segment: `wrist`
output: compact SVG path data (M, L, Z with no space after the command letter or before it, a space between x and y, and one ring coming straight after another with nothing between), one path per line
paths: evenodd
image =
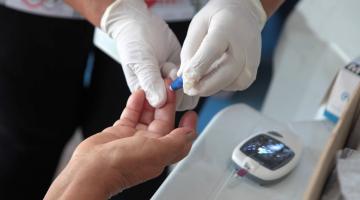
M64 2L71 6L73 8L95 26L99 26L100 24L101 17L105 11L108 6L114 1L112 0L104 0L98 1L100 0L64 0Z
M102 181L97 178L98 174L91 173L75 164L69 163L67 167L61 172L50 187L44 199L47 200L59 200L66 199L91 200L108 199L110 196L110 192L107 191L107 185Z
M128 22L129 19L134 19L143 14L147 11L147 6L144 0L115 0L105 9L101 17L100 22L100 26L101 30L108 34L111 38L116 38L119 33L119 24L124 24L121 22L126 21L126 20L123 20L126 18Z
M73 179L68 185L67 190L64 191L64 199L77 199L81 200L83 199L90 200L94 200L107 199L110 197L110 193L108 192L107 191L105 183L100 180L88 177L82 176L80 173L80 175Z
M257 17L257 20L262 30L267 20L268 16L268 15L262 3L264 1L260 0L247 0L251 5L251 10L253 10L253 11ZM267 0L265 1L270 1L268 0Z
M267 16L269 17L283 4L285 0L260 0L261 3L263 8L266 13Z

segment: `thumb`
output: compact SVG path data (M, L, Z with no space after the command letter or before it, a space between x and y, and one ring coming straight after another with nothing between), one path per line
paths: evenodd
M180 68L177 74L179 76L181 76L184 69L188 64L190 60L194 55L201 44L208 31L208 25L207 21L203 19L202 15L198 13L192 20L189 26L187 34L182 48L181 51L180 58L181 56L181 63Z
M210 68L216 60L220 59L224 54L227 49L229 44L226 40L222 33L214 31L210 32L206 35L198 49L187 65L183 67L184 88L185 93L192 88L194 84L198 82L205 74L209 73Z

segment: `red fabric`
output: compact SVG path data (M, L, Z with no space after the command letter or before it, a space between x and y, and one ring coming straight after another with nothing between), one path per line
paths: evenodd
M145 0L145 1L148 6L148 7L152 7L156 2L156 0Z

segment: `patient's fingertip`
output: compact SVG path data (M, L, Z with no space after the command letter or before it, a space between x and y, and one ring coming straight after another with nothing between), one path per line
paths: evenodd
M179 131L176 133L181 135L181 137L185 136L185 138L188 142L192 142L196 137L196 133L194 129L187 127L181 127L183 128L178 128Z
M193 129L195 129L196 128L198 116L196 112L194 111L187 111L182 117L179 124L180 127L187 127Z

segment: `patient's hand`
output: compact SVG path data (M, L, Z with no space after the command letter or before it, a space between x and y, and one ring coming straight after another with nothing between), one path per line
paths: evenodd
M197 117L195 112L187 112L183 117L180 123L180 127L174 130L175 114L175 94L168 90L168 102L161 108L155 109L150 106L145 99L144 92L139 90L134 93L129 97L127 105L120 118L114 125L91 137L82 142L77 148L67 166L53 183L44 199L105 199L128 187L130 187L157 176L162 172L165 166L177 162L187 155L196 136L195 132L196 120Z

